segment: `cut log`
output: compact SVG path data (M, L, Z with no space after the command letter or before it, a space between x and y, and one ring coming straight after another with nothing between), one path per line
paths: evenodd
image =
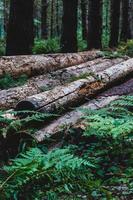
M5 74L9 74L15 77L19 77L20 75L25 74L30 77L33 76L49 72L64 68L78 64L80 64L86 62L95 58L101 57L101 54L97 51L88 51L90 52L85 52L77 53L69 54L71 53L65 54L37 55L19 56L1 57L0 60L0 76L2 76Z
M95 100L93 100L78 108L80 109L73 111L72 111L68 113L51 123L51 124L36 132L35 135L34 135L38 142L44 141L46 139L54 135L59 134L59 133L69 129L70 128L76 124L81 122L83 115L83 111L82 113L81 109L91 109L93 110L98 109L104 107L113 101L119 98L119 96L115 95L117 96L106 97L102 97Z
M89 102L79 107L79 108L64 115L55 120L48 125L43 128L35 133L35 138L40 142L54 135L56 135L62 132L64 132L70 128L78 124L82 121L83 112L80 111L84 109L89 109L94 110L102 108L106 106L113 101L118 99L122 96L120 95L133 95L133 79L131 79L118 86L112 87L114 88L109 89L103 93L99 95L96 99L92 100Z
M116 64L121 62L125 60L123 58L113 59L112 60L108 59L99 58L92 61L89 61L85 63L67 68L65 69L55 71L57 72L52 72L38 77L32 78L24 85L20 87L11 88L7 90L1 90L0 93L0 108L3 109L7 108L5 109L13 108L17 103L18 102L26 98L26 97L40 93L45 90L50 90L50 89L55 87L56 86L62 85L73 81L74 79L78 79L83 78L91 73L99 72L104 70L110 67L115 64Z
M129 60L123 62L119 64L113 66L103 71L104 72L97 73L93 76L90 76L85 79L75 81L67 85L62 87L62 86L57 87L50 91L48 91L35 95L26 98L26 100L19 102L16 107L16 110L36 110L42 112L49 112L58 113L56 112L64 113L62 112L71 108L71 107L79 105L81 102L85 101L85 99L93 95L96 95L102 89L104 89L110 85L125 78L128 74L132 75L133 71L133 59L129 59Z

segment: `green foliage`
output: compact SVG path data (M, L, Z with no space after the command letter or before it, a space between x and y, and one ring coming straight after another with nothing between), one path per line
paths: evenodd
M21 198L22 199L36 199L34 198L41 199L45 197L51 200L55 198L57 199L59 195L63 194L63 195L67 194L71 196L73 192L81 190L81 194L85 188L91 191L91 188L88 187L91 182L95 188L97 183L91 181L91 175L87 169L88 168L92 168L94 167L90 162L76 156L71 153L69 149L57 149L52 151L45 155L41 150L37 148L33 148L28 151L24 154L21 154L19 157L12 161L12 166L5 166L3 169L6 175L2 181L1 177L1 183L0 188L1 192L0 194L1 198L9 199L14 197L17 199ZM90 183L89 183L88 177L90 180Z
M100 109L96 111L87 109L83 110L84 116L84 123L85 130L74 129L69 131L70 133L64 136L62 147L48 151L45 148L44 144L37 145L33 148L24 149L22 153L12 160L9 160L8 164L1 169L0 182L0 199L5 200L11 199L16 200L20 199L31 200L29 199L38 200L46 199L55 200L61 200L65 199L72 200L92 199L96 200L103 199L114 200L123 198L127 199L131 199L133 192L133 180L132 176L133 170L133 125L133 96L123 96L118 100L113 102L105 108ZM7 120L6 122L10 128L8 128L8 134L22 130L27 129L32 122L44 120L44 116L38 113L33 113L24 119L13 121ZM3 123L3 117L0 118L0 123ZM18 125L16 126L16 121L18 121ZM46 120L49 116L45 116ZM30 132L28 128L28 134Z
M26 82L28 78L26 75L22 75L18 78L13 78L10 74L6 74L1 78L0 79L0 89L7 89L13 87L20 86L26 83Z
M4 56L5 54L5 40L4 39L0 39L0 56Z
M53 39L41 40L36 40L33 48L33 53L35 54L39 54L54 53L58 53L60 50L60 46L59 39L57 38L51 38Z
M106 49L102 51L101 54L102 56L108 59L118 58L121 57L122 57L126 54L123 55L121 52L117 51L113 51L109 49Z
M110 36L110 1L108 0L103 0L103 10L102 19L103 23L102 32L102 47L104 48L108 48L109 44Z
M4 117L5 112L0 111L0 123L1 124L0 129L0 134L6 137L6 135L13 133L18 133L24 131L26 131L30 133L34 132L34 128L43 122L43 123L58 115L43 113L31 111L11 111L7 113L13 116L17 116L16 117L15 121L12 117L12 119L8 119ZM18 115L18 119L17 117Z
M93 73L81 73L80 75L76 77L76 76L71 77L69 80L69 82L71 82L82 79L85 79L89 76L93 76Z
M78 34L77 38L78 42L78 51L83 51L87 50L87 41L83 40L82 37L81 29L79 30L77 36Z
M118 52L120 52L122 54L127 55L131 57L133 57L133 40L128 40L126 43L124 42L121 43L118 48Z

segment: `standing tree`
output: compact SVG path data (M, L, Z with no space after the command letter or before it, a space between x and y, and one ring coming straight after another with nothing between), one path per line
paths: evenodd
M47 27L48 29L47 24L47 12L48 4L48 0L41 0L41 36L43 39L47 39L48 37L48 32Z
M129 39L133 39L133 0L128 0L129 2L129 17L128 21L129 27L129 33L128 37Z
M116 47L118 45L119 35L119 31L120 15L120 1L122 0L111 0L111 32L109 46L112 47Z
M78 0L63 0L63 11L62 28L63 29L62 32L61 42L62 48L62 52L77 52L78 48L77 47L77 12L78 4Z
M88 49L92 49L93 48L98 49L102 47L102 0L89 0L88 17Z
M59 0L57 0L56 3L56 31L58 38L60 34L59 21Z
M87 38L87 1L85 0L81 0L81 8L82 22L82 34L83 40L86 40Z
M128 21L129 19L129 11L128 13L129 9L128 10L129 6L129 0L122 0L122 20L121 29L121 33L120 38L121 40L126 42L127 40L130 36L129 30L130 30Z
M10 12L8 28L7 32L6 47L6 55L18 55L31 54L32 50L33 41L34 37L33 22L33 6L34 0L11 0L10 3Z

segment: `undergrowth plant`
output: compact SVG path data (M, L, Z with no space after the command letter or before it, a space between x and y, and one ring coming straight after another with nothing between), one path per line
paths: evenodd
M29 146L17 155L13 160L9 159L6 165L3 166L1 170L0 181L0 199L5 200L11 199L16 200L22 199L29 200L40 200L44 199L55 200L71 200L78 199L92 200L90 199L98 200L100 199L115 200L123 198L130 199L133 195L133 128L133 96L125 96L113 102L105 108L100 109L96 111L86 109L82 111L84 113L83 122L76 128L70 129L68 134L65 133L64 138L62 138L62 147L50 150L46 149L44 144L35 144L35 146ZM26 119L31 122L32 115L22 119L21 124L26 123ZM15 122L7 121L8 126Z
M25 84L27 82L28 78L26 75L22 75L18 78L13 78L10 74L6 74L0 78L0 89L7 89L13 87L21 86Z

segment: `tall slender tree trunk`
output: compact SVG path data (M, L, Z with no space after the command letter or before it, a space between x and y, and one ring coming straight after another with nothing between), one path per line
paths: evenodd
M87 38L87 1L85 0L81 0L81 8L82 22L82 36L83 40L86 40Z
M128 37L129 39L133 39L133 0L129 0L129 22L128 20L129 26L129 32Z
M109 46L112 47L116 47L118 45L119 37L119 31L120 15L120 0L111 0L111 32Z
M48 32L47 27L48 29L47 24L47 12L48 4L48 0L41 0L41 7L42 5L41 10L41 36L43 39L47 39L48 35Z
M53 38L54 34L54 0L52 0L51 3L51 38Z
M59 38L60 32L59 28L60 30L59 25L59 0L57 0L56 3L56 29L57 35Z
M77 12L78 4L78 0L63 0L63 11L62 28L63 29L62 32L61 42L62 48L62 52L77 52L78 47L77 46Z
M122 0L122 20L121 29L121 33L120 38L121 40L126 42L130 33L129 32L129 22L128 24L129 16L129 11L128 13L129 9L128 11L129 5L129 0Z
M34 0L11 0L10 5L10 12L8 28L7 34L6 47L6 55L14 55L29 54L32 52L33 38L33 15L33 4Z
M98 49L102 47L102 40L101 42L102 34L102 0L89 0L88 17L88 49L92 49L93 48Z
M9 14L9 1L8 0L4 0L3 2L4 6L4 33L5 31L4 35L6 35L7 31L8 22Z

